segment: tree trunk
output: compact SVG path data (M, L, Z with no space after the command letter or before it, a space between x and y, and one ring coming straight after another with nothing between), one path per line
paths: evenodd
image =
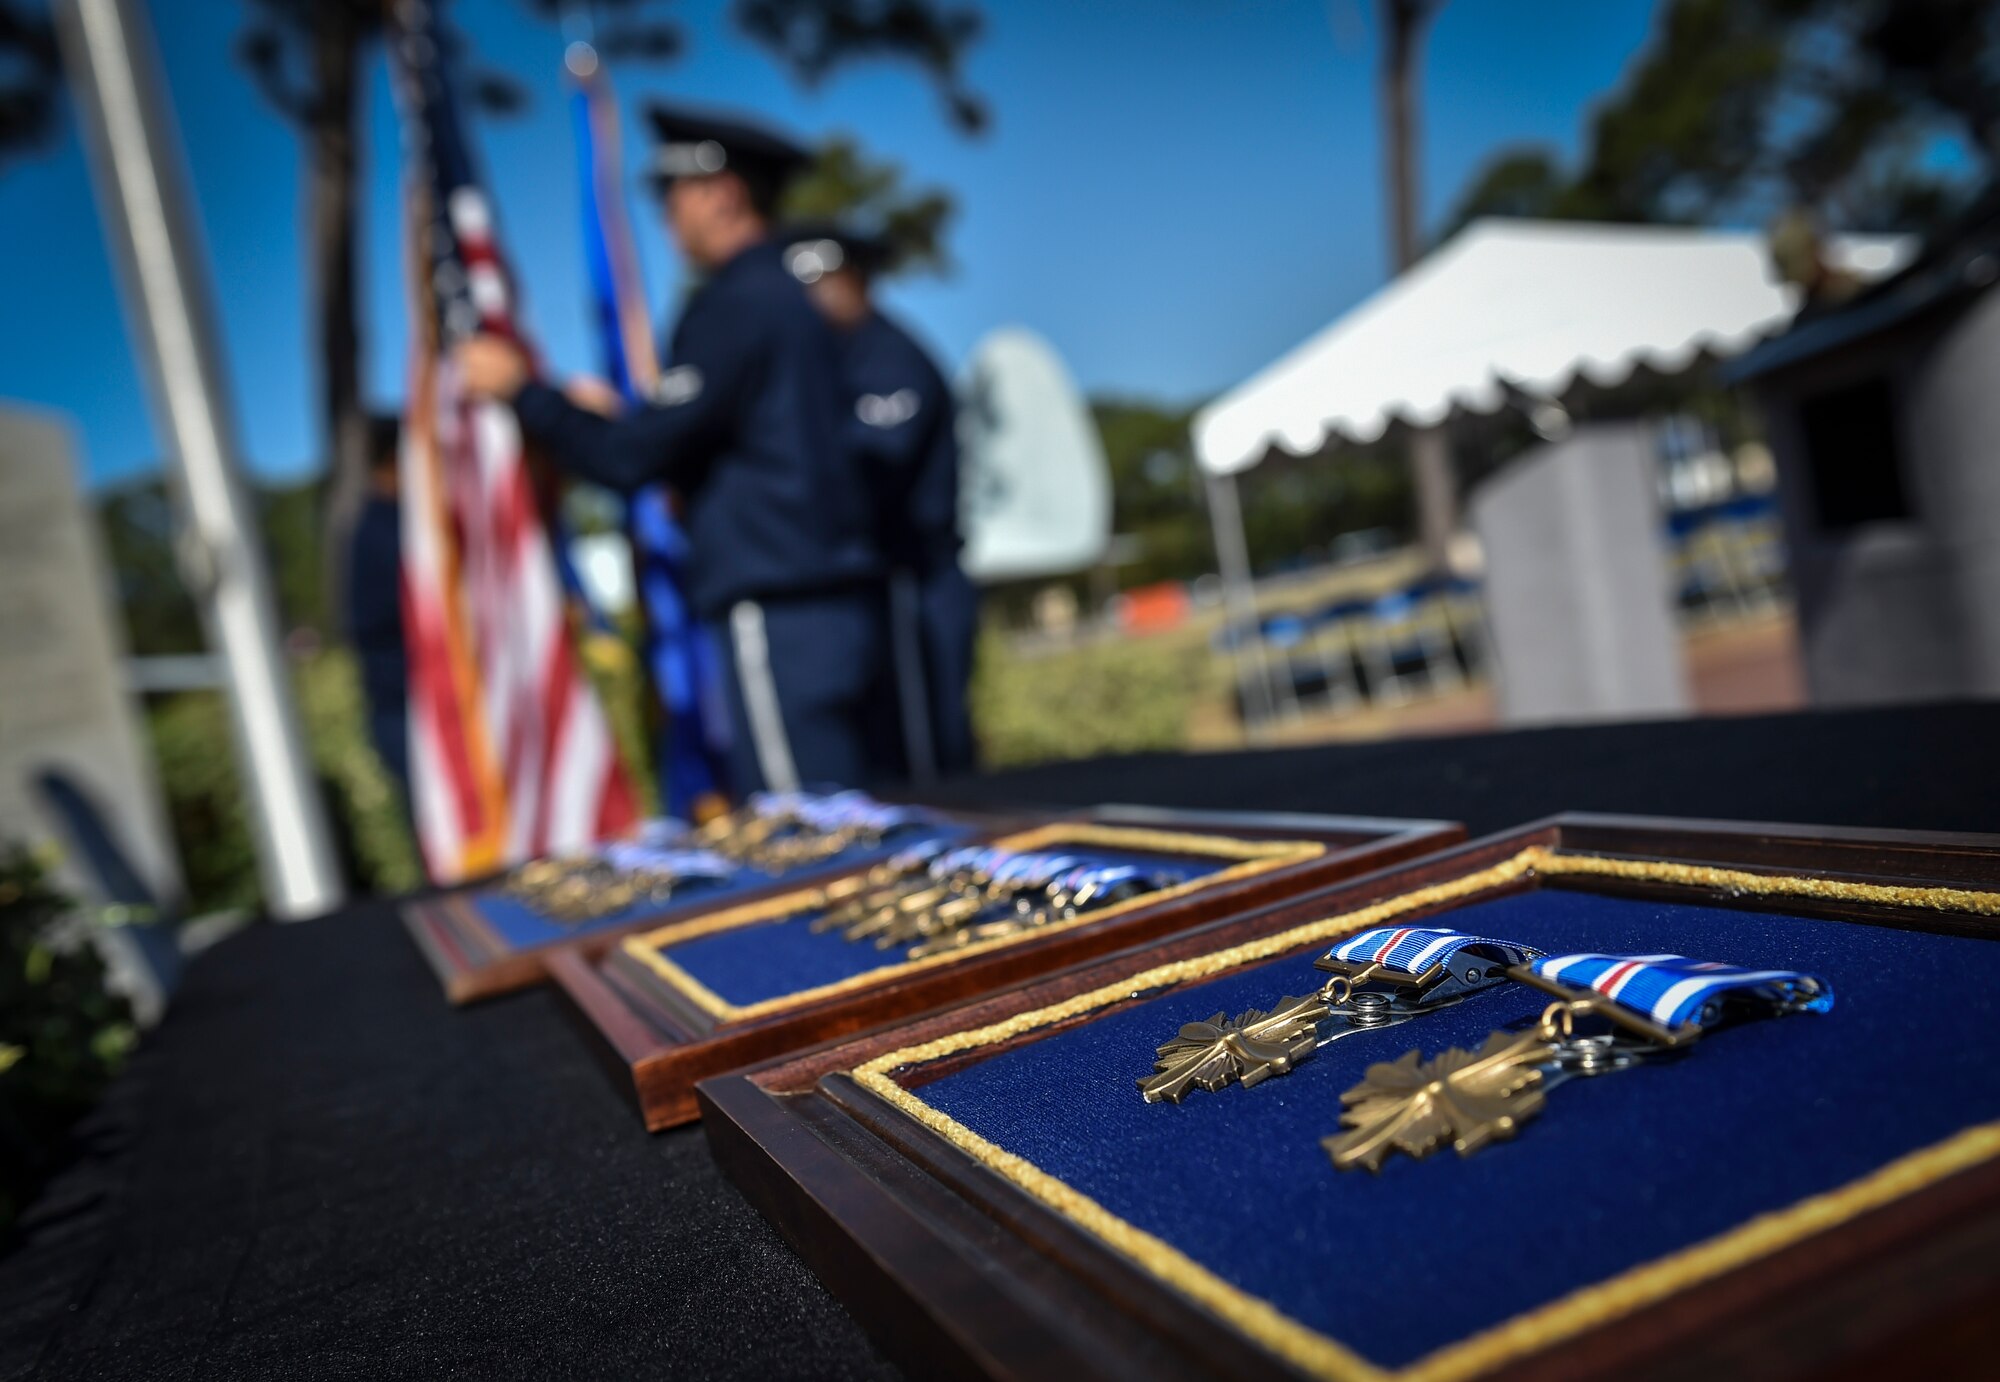
M327 478L324 541L326 615L333 630L345 630L347 554L352 529L368 490L368 420L362 394L360 334L357 315L356 245L358 150L358 69L363 33L352 4L317 5L314 21L312 107L307 116L307 199L308 273L313 305L311 330L319 364Z
M1381 81L1385 187L1391 255L1396 273L1406 272L1422 255L1417 105L1423 32L1440 0L1380 0L1383 41ZM1430 567L1443 570L1448 563L1448 546L1458 522L1458 498L1447 433L1442 425L1412 433L1409 444L1420 543Z
M1381 0L1383 34L1381 89L1384 148L1385 195L1392 266L1398 275L1412 266L1422 254L1416 153L1418 136L1416 108L1419 56L1429 9L1428 0Z

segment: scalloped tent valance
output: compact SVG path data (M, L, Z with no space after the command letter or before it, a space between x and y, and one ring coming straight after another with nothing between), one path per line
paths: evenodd
M1503 405L1507 385L1558 398L1580 377L1598 385L1616 385L1641 364L1664 373L1684 369L1701 354L1735 355L1791 321L1797 292L1776 278L1762 234L1750 231L1521 220L1481 220L1311 338L1198 413L1192 425L1196 454L1211 474L1232 474L1255 466L1272 448L1310 456L1336 437L1364 443L1379 438L1394 420L1430 427L1459 409L1489 413ZM1868 278L1887 274L1907 260L1915 247L1905 236L1856 236L1832 240L1828 253L1838 266Z

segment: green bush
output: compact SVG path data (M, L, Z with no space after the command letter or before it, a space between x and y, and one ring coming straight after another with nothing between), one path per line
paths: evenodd
M1200 642L1175 638L1136 639L1093 644L1032 656L1011 654L1001 634L989 628L982 638L970 701L986 767L997 768L1043 761L1186 747L1190 712L1215 674L1215 661Z
M35 1184L54 1164L69 1125L94 1104L133 1042L133 1029L125 1000L104 991L102 964L82 929L87 924L72 903L49 886L41 860L18 846L0 845L0 1238L4 1238Z
M220 693L206 691L175 694L149 706L148 721L158 772L192 910L197 912L256 907L260 896L257 872L239 783L237 759L227 709Z
M293 662L290 669L309 749L352 887L364 892L393 893L416 887L423 881L422 865L400 790L375 753L368 737L365 700L352 654L332 646ZM191 912L259 907L261 895L226 702L218 691L180 693L154 702L148 720L158 769L188 889ZM644 692L633 657L616 638L598 636L586 641L585 665L605 704L643 806L654 801L653 782L644 757Z
M368 737L366 704L354 657L343 648L328 648L294 665L293 675L314 768L326 791L337 828L348 847L350 880L360 890L389 893L409 890L423 881L422 865L399 787L376 754Z
M193 912L258 907L261 895L227 706L220 692L181 693L155 702L148 717L155 755ZM312 759L341 843L351 884L361 891L396 892L421 883L422 869L400 793L368 741L363 697L352 657L343 649L326 649L295 662L290 668Z

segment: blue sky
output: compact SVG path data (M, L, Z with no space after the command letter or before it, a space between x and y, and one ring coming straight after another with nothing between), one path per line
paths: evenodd
M615 73L624 105L649 92L755 109L810 136L848 131L920 182L947 185L960 199L953 277L895 285L889 302L954 366L991 327L1020 322L1050 339L1087 390L1175 402L1195 400L1239 380L1381 284L1386 268L1375 111L1373 7L1361 0L986 0L988 26L968 74L995 114L990 133L970 141L948 129L933 90L914 71L882 64L849 70L815 91L800 90L727 27L724 0L686 0L673 8L693 40L676 64ZM299 145L231 61L242 0L152 0L156 29L206 233L246 456L259 477L293 479L317 466L315 384L307 346ZM0 171L0 397L64 411L79 422L89 480L103 483L152 468L158 455L73 122L55 145ZM1591 102L1615 84L1650 31L1654 0L1448 0L1428 46L1423 166L1428 214L1438 216L1493 149L1530 140L1574 151ZM457 13L486 58L532 90L529 113L475 130L510 253L523 280L529 324L559 370L590 370L571 140L558 74L562 37L515 0L461 0ZM400 398L406 327L399 270L396 119L379 60L370 80L364 269L369 387L383 403ZM649 214L639 230L651 298L663 304L679 273Z

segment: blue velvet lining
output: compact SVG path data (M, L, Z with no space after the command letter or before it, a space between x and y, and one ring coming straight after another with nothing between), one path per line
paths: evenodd
M483 919L509 948L520 949L567 940L632 923L663 911L697 903L719 901L750 890L765 887L785 877L785 873L746 868L728 879L692 880L677 889L671 902L664 907L649 904L631 907L578 925L555 922L521 901L498 889L477 893L470 900ZM926 837L963 838L970 827L932 825L917 829L898 830L882 845L846 851L833 859L790 873L818 873L833 868L868 865Z
M1394 1028L1335 1041L1291 1073L1248 1090L1194 1091L1181 1106L1143 1103L1134 1081L1150 1071L1154 1049L1184 1023L1306 992L1318 985L1310 951L1194 986L987 1059L915 1089L925 1101L1301 1322L1384 1366L1401 1366L1477 1331L1863 1175L1973 1124L2000 1118L2000 1062L1992 1061L1994 942L1768 913L1660 903L1548 888L1453 909L1437 924L1559 951L1665 952L1828 975L1838 996L1833 1012L1743 1023L1709 1034L1682 1058L1559 1087L1517 1138L1462 1160L1448 1151L1420 1163L1398 1155L1377 1175L1335 1172L1318 1140L1338 1130L1339 1096L1375 1061L1479 1043L1493 1027L1530 1022L1548 999L1517 984Z
M907 946L878 950L871 941L847 941L836 930L814 935L810 929L816 911L715 933L665 947L662 952L687 974L732 1005L743 1006L812 989L907 960ZM1171 863L1156 855L1100 849L1068 849L1058 844L1047 847L1053 852L1072 853L1086 863L1135 863L1179 881L1211 873L1236 861L1208 857L1175 856Z
M523 949L582 936L635 921L662 908L650 904L628 907L582 923L566 924L554 921L523 901L501 890L479 893L470 900L482 919L511 949ZM746 870L730 878L692 880L676 890L671 906L676 907L700 901L723 898L751 887L769 884L773 877L760 871Z

